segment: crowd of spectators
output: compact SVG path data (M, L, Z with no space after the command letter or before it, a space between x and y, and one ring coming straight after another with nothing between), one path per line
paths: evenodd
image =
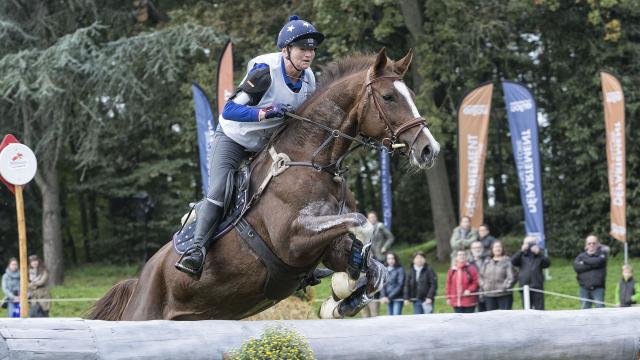
M509 310L513 308L513 290L519 289L524 308L526 303L521 288L529 286L529 305L531 309L545 310L544 284L546 275L543 271L551 266L551 261L540 246L538 237L526 235L519 250L510 256L506 251L504 244L493 236L489 226L485 224L473 229L470 217L463 217L451 236L451 266L447 272L444 295L446 302L455 312L464 313L498 310ZM378 231L382 245L377 249L387 255L384 259L388 272L388 279L381 293L380 302L387 305L389 315L400 315L404 306L412 305L413 314L433 314L439 281L435 271L429 265L423 252L413 253L412 262L405 271L396 253L387 251L394 236L383 226L377 225ZM581 308L604 307L608 247L600 243L595 235L588 235L585 240L584 250L572 261L577 277ZM633 277L633 268L626 263L622 269L622 278L616 285L615 300L617 307L631 306L640 300L640 285Z
M51 305L50 299L51 295L48 283L49 280L48 271L44 264L37 255L31 255L28 259L28 289L29 309L28 313L29 317L48 317ZM11 258L5 271L2 277L2 290L4 294L2 301L2 308L7 308L9 317L20 317L20 272L18 260L15 258Z

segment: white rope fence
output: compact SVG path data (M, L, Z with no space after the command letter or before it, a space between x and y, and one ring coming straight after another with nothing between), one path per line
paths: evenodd
M531 288L528 285L523 287L516 287L505 290L481 291L470 293L462 296L472 296L476 295L481 296L496 293L523 291L523 297L528 298L529 296L529 292L534 292L575 300L594 303L612 307L617 307L617 304L610 303L589 299L579 297L546 290ZM95 302L101 298L51 298L49 299L29 299L30 302L49 302L53 303L60 302ZM437 295L434 299L446 299L448 295ZM323 302L325 299L315 299L314 302ZM374 301L379 302L382 300L376 298ZM419 299L408 299L413 302ZM393 300L394 301L404 301L404 299L400 300ZM528 303L526 300L524 304ZM526 305L525 308L529 308Z
M617 304L609 303L591 299L583 298L576 296L569 295L556 292L532 288L527 285L520 287L515 287L504 290L480 291L462 295L465 296L472 296L476 295L479 296L497 293L511 292L522 291L525 302L525 309L530 309L530 292L534 292L570 299L613 307L617 307ZM446 299L450 296L444 295L436 295L433 300ZM325 299L315 299L314 302L323 302ZM407 299L412 302L419 300L418 298ZM403 301L406 299L396 299L390 301ZM381 299L376 299L372 302L381 302Z

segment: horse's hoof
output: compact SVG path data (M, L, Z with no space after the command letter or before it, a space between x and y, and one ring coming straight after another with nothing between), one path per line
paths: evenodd
M329 297L323 302L321 306L318 314L321 319L337 319L341 318L338 312L338 305L339 303L334 300L333 297Z
M331 282L332 293L335 301L340 300L345 298L349 296L356 288L357 280L353 280L344 272L337 272L332 275Z

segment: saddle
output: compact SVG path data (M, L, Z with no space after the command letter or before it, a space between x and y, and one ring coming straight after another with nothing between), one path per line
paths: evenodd
M212 235L212 240L217 240L233 229L242 214L246 211L249 201L250 175L250 167L248 163L244 163L238 170L230 172L227 178L223 213L222 218L217 228ZM174 234L173 239L174 249L180 256L193 245L196 219L202 200L194 205L189 213L182 221L182 228Z

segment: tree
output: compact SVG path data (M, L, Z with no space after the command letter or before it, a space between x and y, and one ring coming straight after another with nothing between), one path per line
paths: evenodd
M161 101L170 101L170 95L150 96L149 89L175 86L183 78L189 61L206 59L203 48L221 40L211 29L185 25L151 33L131 34L127 37L127 6L119 3L83 2L75 7L64 4L55 5L38 2L5 1L0 4L6 17L0 42L7 44L0 53L0 112L5 128L17 129L24 142L35 150L40 163L36 181L42 197L43 214L42 219L44 258L50 270L52 284L61 283L63 276L62 236L61 230L60 161L74 161L81 167L93 164L98 161L100 138L116 127L121 135L130 129L155 121L147 114ZM76 155L71 157L67 146L71 138L77 147ZM120 144L126 144L128 139L120 136ZM34 21L34 13L40 21Z

